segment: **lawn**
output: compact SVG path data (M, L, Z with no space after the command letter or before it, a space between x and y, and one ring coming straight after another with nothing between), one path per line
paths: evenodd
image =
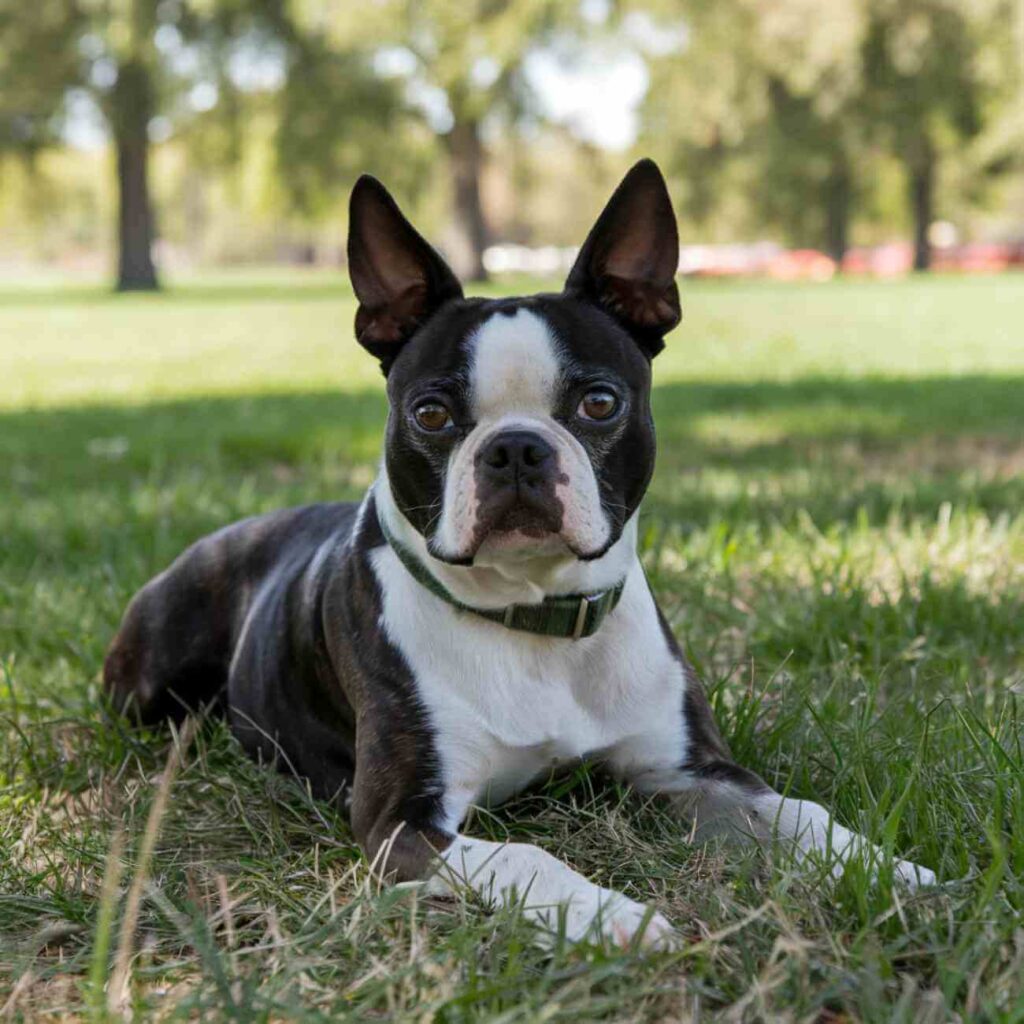
M517 914L422 899L414 889L380 890L334 808L311 801L298 783L248 763L220 723L208 721L176 746L169 732L136 733L101 708L99 677L104 649L132 592L195 538L234 519L293 503L359 496L374 475L385 408L379 374L351 339L352 296L335 275L216 275L152 296L117 297L81 286L0 288L0 1017L105 1016L107 964L129 953L128 1000L145 1019L505 1021L845 1020L1024 1021L1024 276L818 285L684 283L685 320L654 367L661 461L642 519L643 556L662 605L706 681L734 754L781 789L832 804L841 820L939 873L948 886L914 895L868 884L855 864L836 885L777 856L695 844L665 810L580 769L470 822L476 834L536 841L602 883L658 904L685 938L680 951L649 956L590 947L539 950ZM120 921L137 904L138 928L122 951ZM143 837L151 807L166 797L158 831Z

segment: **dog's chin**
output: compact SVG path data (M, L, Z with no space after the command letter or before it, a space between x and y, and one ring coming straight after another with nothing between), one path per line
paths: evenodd
M482 536L480 542L471 549L454 554L434 550L430 544L427 548L434 557L449 564L470 567L496 567L533 562L574 561L591 561L604 555L611 545L610 541L597 550L583 549L570 537L561 532L548 530L494 529Z
M479 542L470 549L454 553L438 549L428 542L428 552L436 559L451 565L469 567L486 567L521 563L542 559L547 561L577 557L571 546L560 533L550 531L542 534L535 531L528 532L517 530L493 530L482 536Z
M473 556L473 564L484 564L499 560L526 560L536 558L562 557L571 554L570 549L560 532L514 529L495 529L485 536Z
M486 527L478 533L476 547L472 557L474 565L483 565L565 557L570 553L561 531L561 515L553 516L549 510L517 503L494 515Z

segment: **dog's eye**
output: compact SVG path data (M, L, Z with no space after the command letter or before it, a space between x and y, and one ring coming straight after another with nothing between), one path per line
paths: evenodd
M438 402L425 402L415 409L414 414L417 424L424 430L430 432L437 432L442 430L450 424L451 418L448 409L442 404Z
M618 407L618 400L614 393L605 389L595 389L586 393L581 401L577 411L580 418L599 421L608 419L615 413Z

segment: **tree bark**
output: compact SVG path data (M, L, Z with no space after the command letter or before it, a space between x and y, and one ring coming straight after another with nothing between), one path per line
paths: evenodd
M482 255L490 239L481 199L481 179L483 170L484 156L478 123L474 120L457 120L446 139L452 176L454 221L459 251L454 254L455 271L466 281L485 281L488 277Z
M836 263L839 270L848 247L849 227L852 193L852 183L850 171L844 155L835 159L826 187L826 241L828 253Z
M914 227L914 252L913 267L915 271L928 271L931 265L931 248L928 236L929 228L934 216L934 200L935 154L930 142L924 139L911 156L908 166L910 198Z
M148 127L152 111L152 87L149 70L141 60L128 60L121 65L111 96L112 126L116 149L119 208L118 230L119 250L117 289L121 291L155 290L159 287L152 255L154 236L154 220L149 189L149 150Z

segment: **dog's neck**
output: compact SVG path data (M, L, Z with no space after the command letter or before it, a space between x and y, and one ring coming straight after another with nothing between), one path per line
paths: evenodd
M621 536L602 557L589 561L581 561L567 551L563 554L524 558L507 557L472 566L457 566L441 561L430 554L425 540L396 506L386 473L383 468L371 490L377 510L389 534L406 547L452 596L467 606L484 609L502 608L514 604L537 604L549 596L591 593L607 590L621 584L636 561L637 523L635 513L626 524Z

